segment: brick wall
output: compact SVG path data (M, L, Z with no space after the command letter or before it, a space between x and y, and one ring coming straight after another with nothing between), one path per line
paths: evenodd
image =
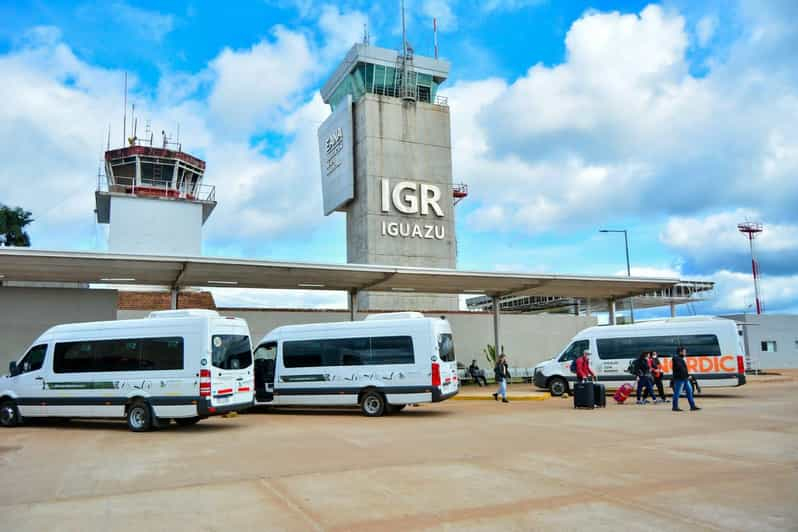
M161 310L166 310L171 308L171 296L170 292L152 292L118 291L119 299L118 310L140 310L144 311ZM178 292L177 308L185 308L216 309L215 300L210 292Z

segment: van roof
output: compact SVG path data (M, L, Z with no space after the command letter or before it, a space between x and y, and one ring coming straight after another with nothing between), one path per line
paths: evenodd
M213 318L223 318L215 311L207 311L199 309L188 309L177 311L162 311L152 312L147 318L100 321L62 324L54 326L45 331L42 336L55 333L76 332L103 330L120 330L132 328L143 328L172 323L185 323L185 319L199 320ZM224 317L224 319L244 321L240 318L230 317ZM170 314L174 312L179 314Z
M644 330L660 328L666 328L689 324L705 324L725 322L732 322L730 319L711 316L692 316L688 317L682 317L668 318L639 321L633 324L595 326L587 328L579 332L577 336L598 332L603 333L623 331L629 331Z
M425 317L420 318L416 317L411 318L397 319L348 321L334 322L324 322L307 324L289 325L280 326L268 332L264 338L286 334L330 329L349 330L369 329L378 328L395 328L399 326L417 325L422 322L441 321L437 319Z

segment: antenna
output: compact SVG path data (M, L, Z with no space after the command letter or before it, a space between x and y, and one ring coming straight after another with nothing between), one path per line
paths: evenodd
M122 130L123 138L122 146L125 146L126 124L126 119L127 97L127 72L125 72L124 77L124 101L123 108L124 106L123 119L123 126Z
M738 231L746 235L749 240L750 251L751 255L752 271L754 284L757 315L762 314L762 305L760 297L759 280L761 276L760 274L759 265L754 252L754 240L759 234L763 232L763 225L758 222L752 222L746 221L737 225Z
M363 44L368 46L370 43L370 36L368 32L368 27L367 23L363 23Z
M111 129L111 124L109 123L107 131L107 140L106 151L110 150Z
M407 56L407 46L406 31L405 8L405 4L404 0L400 0L401 15L402 25L402 46L403 56Z
M131 120L131 134L130 139L134 139L133 140L134 143L135 131L135 103L132 103Z
M433 17L433 34L434 54L434 58L438 60L438 48L437 27L437 19Z

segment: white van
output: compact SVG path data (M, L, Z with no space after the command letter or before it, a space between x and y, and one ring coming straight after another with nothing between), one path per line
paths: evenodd
M734 321L722 318L702 317L689 317L647 321L629 325L591 327L578 333L558 356L536 365L533 380L535 385L549 390L552 395L558 396L569 391L569 383L576 381L576 374L570 371L571 363L587 349L591 352L590 365L601 383L606 383L608 389L616 388L626 382L634 382L635 377L626 371L632 361L645 351L656 351L663 365L664 379L671 379L671 359L680 345L687 348L686 364L690 373L695 376L701 387L739 386L745 384L744 350Z
M371 315L362 321L285 326L272 330L260 342L255 351L255 368L256 404L277 405L359 406L366 416L377 416L398 411L408 404L443 401L457 394L459 388L451 326L445 319L427 318L416 312Z
M51 328L41 335L18 361L10 363L10 374L0 378L0 426L15 426L28 417L106 418L125 417L131 431L145 431L174 419L180 425L190 425L209 416L247 408L253 404L254 372L249 330L245 320L220 316L216 311L202 310L155 311L144 319L59 325Z

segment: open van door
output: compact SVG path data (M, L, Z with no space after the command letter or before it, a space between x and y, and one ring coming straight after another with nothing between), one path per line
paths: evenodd
M274 395L275 368L277 348L277 342L268 342L262 344L256 349L254 355L255 373L255 398L257 402L263 403L273 401Z

